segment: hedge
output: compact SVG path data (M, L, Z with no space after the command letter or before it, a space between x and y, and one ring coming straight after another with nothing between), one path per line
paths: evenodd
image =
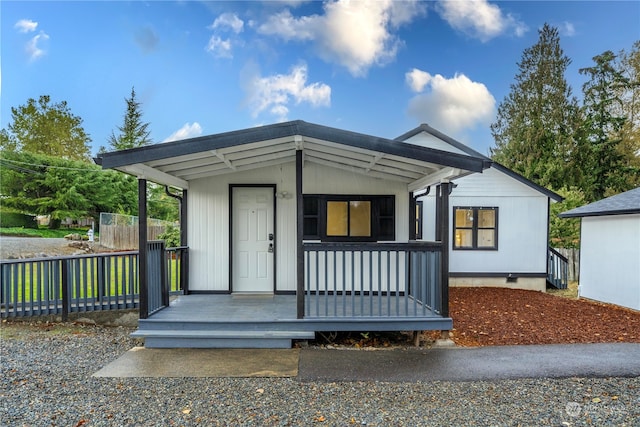
M29 215L21 213L15 212L0 211L0 227L5 228L16 227L20 227L36 229L38 228L38 223L36 217L33 215Z

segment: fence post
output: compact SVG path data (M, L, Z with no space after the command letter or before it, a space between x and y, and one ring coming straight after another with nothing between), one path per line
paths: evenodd
M68 321L69 310L70 306L70 283L69 260L63 259L61 262L62 299L62 321L64 322Z

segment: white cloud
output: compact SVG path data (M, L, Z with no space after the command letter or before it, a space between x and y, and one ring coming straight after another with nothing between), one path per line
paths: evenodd
M214 30L217 29L229 29L235 33L238 34L243 31L244 22L234 13L223 13L215 19L213 23L209 28Z
M221 58L233 58L232 49L232 44L230 39L223 40L219 37L214 35L210 39L206 48L207 51L211 53L216 57Z
M202 135L202 128L198 122L191 123L186 123L179 129L166 138L163 142L168 142L196 137Z
M331 89L328 85L319 82L307 84L307 67L304 63L293 68L289 74L278 74L262 78L258 73L253 73L247 79L245 86L247 93L248 102L254 118L266 111L275 117L279 121L285 121L289 112L288 104L293 103L297 105L303 103L309 104L314 107L330 105Z
M326 61L337 63L347 68L353 76L363 76L372 65L383 65L394 59L402 42L392 31L402 25L410 22L417 16L422 15L425 11L425 4L414 1L403 1L383 0L361 1L337 0L324 3L324 15L315 15L295 17L287 10L273 15L257 29L261 34L278 36L287 41L313 41L321 57Z
M427 72L415 68L405 74L405 78L407 83L414 92L422 92L424 88L428 83L431 79L431 75Z
M576 33L575 27L572 22L564 21L559 26L559 30L561 34L561 35L565 36L570 37L574 36Z
M428 88L426 92L418 94L409 101L408 113L419 121L428 124L441 131L455 135L478 125L489 125L495 115L495 99L484 84L472 81L463 74L457 74L452 78L448 79L438 74L434 75L414 69L406 74L407 82L414 90L419 87Z
M13 28L15 28L21 33L26 33L35 31L37 29L38 23L34 21L27 19L22 19L18 21L17 21Z
M510 30L517 36L520 37L524 35L528 29L524 23L518 20L510 14L504 14L496 4L492 4L485 0L459 1L453 1L441 0L436 4L436 9L443 19L445 19L453 28L466 34L485 42Z
M27 42L25 49L30 60L34 61L38 59L43 56L47 52L40 46L49 39L49 36L45 33L41 31L39 34L31 38L29 42Z

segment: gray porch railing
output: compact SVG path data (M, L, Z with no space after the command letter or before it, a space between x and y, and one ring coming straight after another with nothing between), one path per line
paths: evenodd
M304 243L305 275L305 317L408 317L438 315L442 312L443 298L440 288L441 284L440 266L441 244L433 242L412 242L408 243L364 243L360 244L344 243Z
M49 315L60 315L66 321L70 313L139 308L138 251L122 252L102 253L78 256L39 258L0 261L0 314L1 318ZM187 248L170 248L165 250L165 270L171 293L182 293L183 283L185 273L182 261L186 258Z
M547 282L558 289L567 289L568 285L568 259L559 252L553 248L549 247L548 254Z

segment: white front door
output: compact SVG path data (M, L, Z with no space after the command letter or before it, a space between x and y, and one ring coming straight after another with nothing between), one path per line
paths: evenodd
M274 189L270 187L232 187L232 284L232 292L257 293L274 293L274 248L275 244L274 235Z

